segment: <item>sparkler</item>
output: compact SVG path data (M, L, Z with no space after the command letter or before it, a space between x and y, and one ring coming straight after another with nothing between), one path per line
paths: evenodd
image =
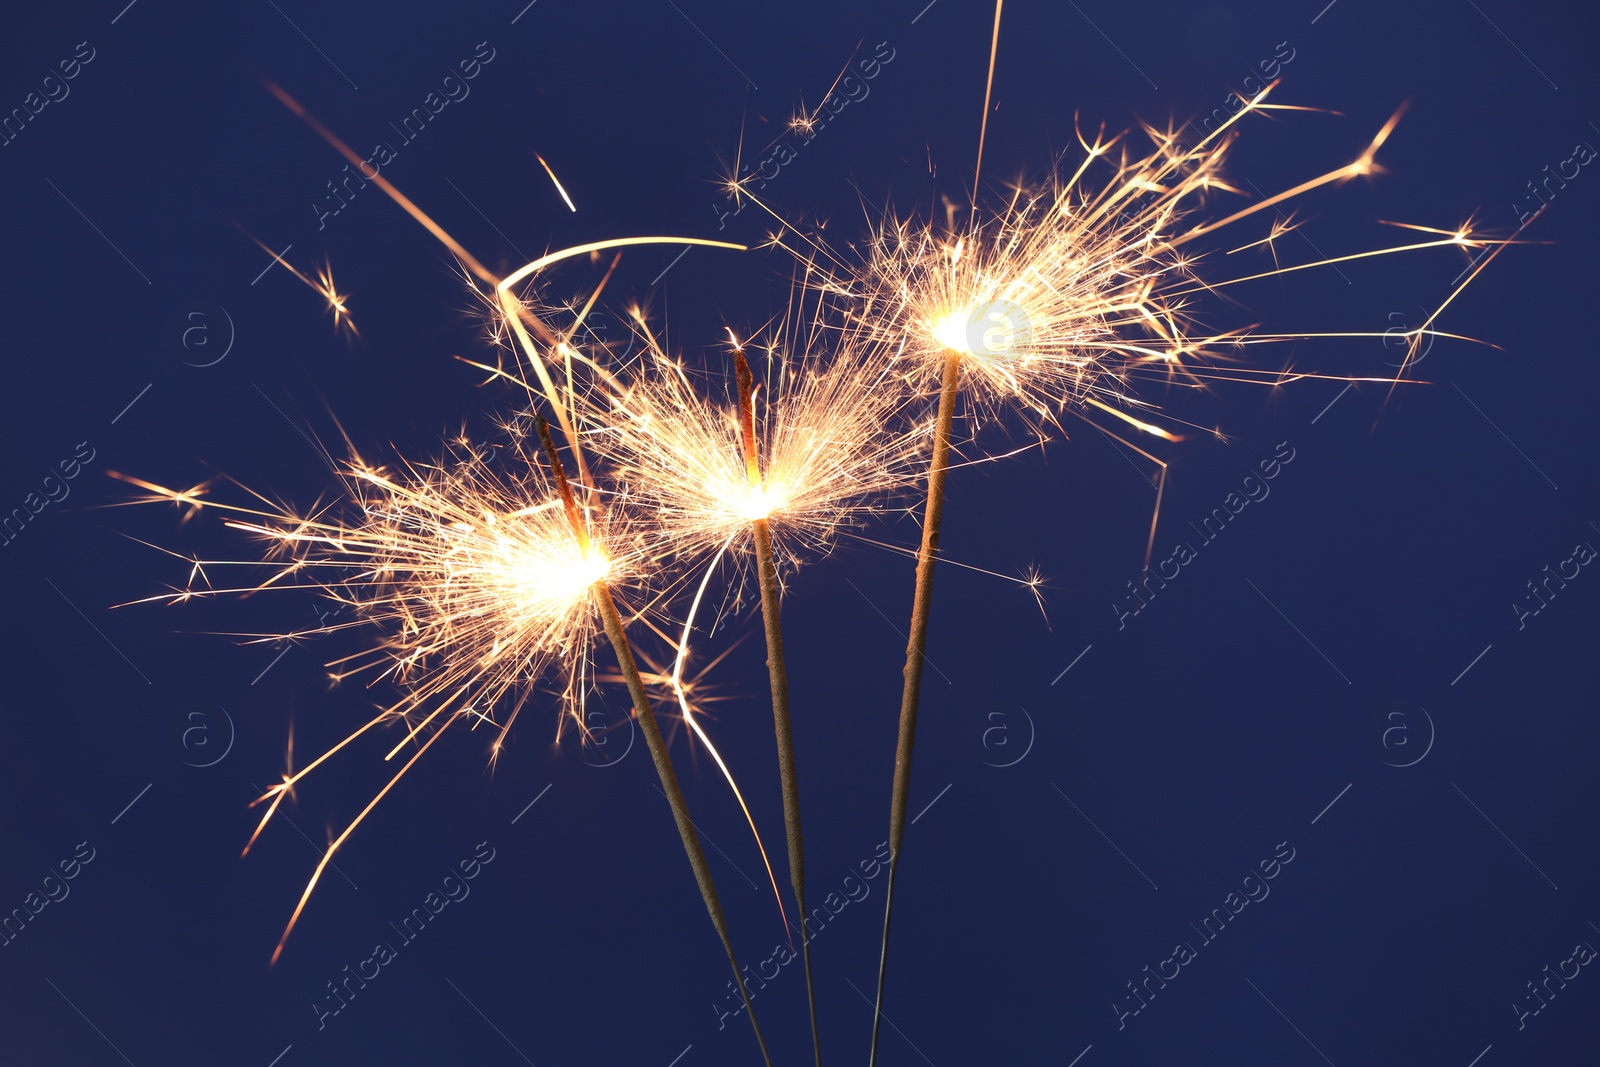
M804 889L804 850L797 774L789 706L787 670L781 629L778 584L768 517L753 518L750 525L755 548L772 699L791 880L801 924L802 949L815 1060L821 1067L820 1036L817 1020ZM751 372L742 350L735 352L742 448L751 492L764 494L765 487L759 461L755 431Z
M226 525L269 541L268 560L233 563L273 571L260 583L244 589L192 588L216 563L194 563L188 588L161 598L176 601L240 592L313 587L357 609L358 619L294 633L298 637L378 623L387 635L377 645L331 663L336 681L360 673L401 683L403 696L311 763L289 775L256 802L271 800L245 853L297 782L374 726L401 719L411 726L386 759L414 740L423 743L323 853L271 956L276 961L335 853L428 748L459 719L498 724L494 754L550 664L566 662L565 706L577 721L590 645L601 628L610 638L685 848L742 994L750 1004L715 888L611 593L612 584L638 584L651 566L624 507L580 510L542 418L535 420L553 474L548 483L518 437L512 438L512 475L493 468L487 454L469 449L431 467L408 466L398 476L355 458L342 471L354 520L341 520L330 505L302 515L275 507L249 507L206 500L202 486L180 491L117 474L150 494L142 502L166 501L239 515ZM767 1049L752 1009L750 1020L764 1057Z
M1216 380L1263 381L1263 372L1232 365L1224 347L1314 338L1377 336L1370 333L1252 334L1252 326L1205 333L1191 298L1226 286L1350 260L1441 247L1496 247L1419 328L1408 333L1407 365L1445 308L1508 242L1474 237L1468 224L1432 239L1217 281L1199 279L1200 255L1184 251L1188 244L1321 187L1378 172L1374 157L1401 117L1397 111L1356 160L1209 222L1190 222L1189 216L1214 194L1243 194L1220 175L1237 123L1249 114L1283 107L1266 102L1273 82L1214 133L1185 148L1174 133L1143 126L1152 148L1140 157L1124 146L1114 162L1109 157L1122 137L1079 139L1084 158L1069 176L1039 190L1017 187L1000 213L986 218L976 207L965 230L944 236L909 222L888 222L874 235L863 270L844 283L822 283L842 296L858 293L858 327L883 339L903 338L905 356L921 365L924 382L938 368L938 401L906 658L890 815L890 861L872 1048L875 1060L885 978L894 891L909 798L910 772L955 408L963 381L980 404L1019 406L1039 427L1087 407L1114 416L1142 432L1177 441L1178 435L1134 413L1153 409L1129 391L1134 378L1198 387ZM1112 166L1110 175L1096 185L1089 172L1103 157ZM1294 227L1278 221L1264 242L1268 245ZM991 85L1001 9L998 2L989 73ZM1156 531L1153 515L1146 560ZM1278 374L1278 383L1304 375Z
M438 463L391 472L354 456L340 471L347 499L297 513L256 494L257 507L206 499L204 487L177 491L122 474L116 476L147 491L144 502L166 501L233 515L226 525L258 537L269 545L263 561L195 561L187 588L160 598L172 601L269 590L313 589L355 609L353 618L280 636L288 641L373 624L383 633L378 642L329 664L335 681L357 676L399 683L403 694L355 732L259 798L270 803L245 852L297 782L376 725L402 721L409 727L385 760L413 741L423 745L325 850L272 954L275 963L333 855L380 800L446 729L459 720L498 725L494 755L540 679L556 664L565 665L566 708L578 705L586 678L588 649L599 628L590 590L602 580L634 584L647 563L624 511L607 512L581 545L574 543L559 500L513 439L514 474L494 466L491 453L460 445ZM210 587L205 568L266 571L266 577L250 587Z
M815 1056L820 1064L820 1043L806 925L803 835L780 614L780 566L793 568L805 551L827 551L842 528L875 510L892 492L908 484L922 449L920 427L900 433L886 432L906 394L904 385L870 360L817 355L819 318L812 319L796 360L785 360L777 343L771 347L765 410L758 416L755 384L743 347L734 337L737 404L715 405L698 395L683 366L667 357L641 320L638 325L648 344L645 369L605 393L610 409L593 413L598 422L589 436L592 450L609 464L621 493L671 554L710 559L706 580L735 541L753 548L766 641L791 882L801 921L801 937ZM697 596L679 645L678 670L682 671Z
M416 752L330 844L305 888L271 957L276 962L328 864L374 807L450 726L461 720L499 725L494 755L539 681L557 661L565 665L564 708L580 724L590 645L602 628L614 648L701 891L749 1007L719 900L623 629L611 585L642 587L652 563L626 506L580 509L541 417L536 426L554 475L548 480L514 434L505 473L487 453L462 446L447 460L424 467L409 464L397 475L353 457L342 470L351 519L340 518L335 505L319 505L303 516L255 494L262 507L207 500L205 486L177 491L122 474L116 476L147 491L138 502L168 502L234 514L227 526L257 535L270 545L265 561L194 561L188 588L157 598L172 601L258 591L313 588L355 608L358 618L285 635L289 640L376 623L385 635L377 644L333 662L335 680L365 674L373 684L388 677L404 688L399 700L257 800L270 803L245 849L246 853L295 784L375 726L401 720L410 727L385 758L392 759L407 743L422 741ZM244 587L194 586L223 565L268 570L260 584ZM764 1041L752 1010L751 1023L766 1056Z
M258 495L258 508L206 499L204 485L177 491L122 474L114 475L147 491L137 502L169 502L239 515L225 525L257 535L270 545L265 561L194 561L188 588L157 598L172 601L258 591L313 588L357 609L357 619L284 635L288 640L376 623L385 635L376 645L331 663L336 680L358 675L400 683L405 693L395 702L308 765L288 775L255 803L271 802L245 849L246 853L295 784L376 725L403 720L410 727L385 758L390 760L408 743L423 741L415 753L330 844L302 893L272 956L275 963L329 863L374 807L448 728L459 720L499 725L494 754L546 671L558 661L566 665L563 705L583 730L580 710L591 643L602 628L612 644L698 883L748 1009L750 1005L719 900L640 677L611 588L614 583L641 588L653 563L626 506L579 508L543 419L536 417L538 436L554 475L548 480L514 433L506 473L492 463L492 454L461 446L447 461L394 474L354 457L342 470L352 520L341 519L331 504L301 516ZM268 577L252 587L194 586L224 565L269 570ZM752 1009L751 1022L765 1057L765 1043Z
M767 345L766 373L733 403L713 403L700 394L685 367L667 355L641 320L637 319L648 348L631 376L613 378L590 399L590 426L583 436L665 554L697 559L744 535L755 521L765 522L774 541L775 570L792 570L806 555L827 553L842 532L879 513L895 492L914 481L927 437L926 427L901 425L908 391L895 361L864 356L851 348L856 339L848 337L831 358L826 353L825 325L819 311L790 346L782 337ZM745 346L734 340L736 363L743 361Z

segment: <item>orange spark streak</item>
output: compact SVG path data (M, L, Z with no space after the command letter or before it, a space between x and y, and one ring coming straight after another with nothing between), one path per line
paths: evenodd
M556 189L569 208L571 212L576 213L577 209L570 197L548 164L540 154L536 153L536 158L549 176Z

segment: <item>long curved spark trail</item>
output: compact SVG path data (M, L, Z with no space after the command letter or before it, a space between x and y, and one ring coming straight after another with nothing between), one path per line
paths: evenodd
M731 536L717 551L708 565L687 613L668 680L684 721L704 745L732 790L758 847L786 930L790 925L773 869L763 841L742 793L722 756L695 715L683 678L690 647L689 641L700 606L712 577L732 540Z

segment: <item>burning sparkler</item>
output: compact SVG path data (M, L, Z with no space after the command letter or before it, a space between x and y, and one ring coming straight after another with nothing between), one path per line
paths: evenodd
M390 782L333 841L308 883L272 956L276 961L333 854L434 740L456 721L495 724L494 756L540 680L554 667L562 668L567 709L577 721L598 617L590 592L601 581L627 585L640 575L642 546L619 508L588 517L587 542L575 544L559 499L513 438L510 468L491 462L491 452L460 446L434 465L404 464L395 472L354 457L342 466L345 500L301 513L277 506L257 494L255 506L208 499L203 488L177 491L124 475L116 476L147 491L144 502L166 501L230 514L227 524L268 544L262 561L194 564L188 588L159 599L174 601L236 593L311 588L355 609L353 618L280 636L290 640L367 625L378 627L378 641L329 665L335 680L356 677L397 682L402 695L342 742L268 791L269 806L251 840L252 844L293 785L374 726L402 721L409 728L384 758L391 759L408 743L424 742ZM209 586L206 570L241 569L265 575L253 585Z
M1194 297L1225 286L1354 259L1443 247L1470 249L1497 246L1417 330L1408 332L1408 361L1444 309L1507 242L1475 237L1467 225L1437 238L1217 281L1198 277L1202 257L1185 246L1310 191L1376 172L1375 154L1398 124L1398 111L1354 161L1211 221L1193 221L1191 216L1217 194L1244 195L1220 174L1238 122L1248 115L1281 107L1267 102L1269 85L1217 131L1185 148L1173 133L1143 127L1152 147L1140 157L1125 146L1111 158L1121 137L1080 139L1084 157L1070 175L1042 189L1017 188L1003 210L990 218L975 208L966 228L946 234L908 222L887 222L873 237L864 268L848 281L823 283L840 297L858 296L857 327L882 339L867 350L882 353L893 339L902 339L905 357L921 364L924 382L938 369L938 400L906 661L890 818L891 855L872 1051L875 1060L897 866L906 823L912 754L953 423L962 382L980 404L1019 407L1039 428L1089 407L1118 418L1140 431L1171 440L1181 439L1146 415L1155 409L1130 391L1138 377L1196 386L1219 380L1262 381L1264 372L1235 364L1226 347L1377 333L1253 334L1251 325L1210 332L1199 320ZM1290 229L1278 222L1265 240L1267 244ZM1093 175L1101 161L1111 169L1102 180ZM1274 375L1280 383L1300 375Z
M673 554L699 559L712 555L700 591L728 550L747 536L754 556L766 641L791 882L798 908L815 1055L821 1061L805 904L803 835L780 614L780 564L791 568L805 551L825 551L844 526L879 507L890 493L908 484L921 452L921 428L891 434L907 390L870 359L819 356L814 319L802 326L801 351L791 363L774 343L763 407L743 347L734 337L737 403L718 405L699 396L683 366L667 357L641 320L637 325L649 344L644 368L606 394L611 409L594 413L598 423L590 435L593 451L607 462L622 494ZM679 645L678 672L688 651L688 634L701 597L697 593ZM685 720L699 730L686 705Z
M736 959L719 898L684 797L654 715L644 681L639 672L623 622L603 576L592 584L593 599L624 675L638 719L675 820L684 847L734 973L746 1010L751 1012L751 1022L765 1062L771 1067L770 1056L754 1016L750 996ZM537 430L575 541L585 553L591 550L589 525L579 508L546 423L540 417Z

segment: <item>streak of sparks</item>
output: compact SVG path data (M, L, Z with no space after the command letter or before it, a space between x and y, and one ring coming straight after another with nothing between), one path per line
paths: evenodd
M348 295L339 293L333 279L331 263L326 261L319 269L315 280L307 276L262 241L245 231L247 236L302 283L322 297L333 315L336 331L341 331L354 338L359 338L359 332L351 318L347 303Z
M577 209L571 198L549 165L540 154L535 153L537 159L550 178L554 186L571 212L576 213Z

